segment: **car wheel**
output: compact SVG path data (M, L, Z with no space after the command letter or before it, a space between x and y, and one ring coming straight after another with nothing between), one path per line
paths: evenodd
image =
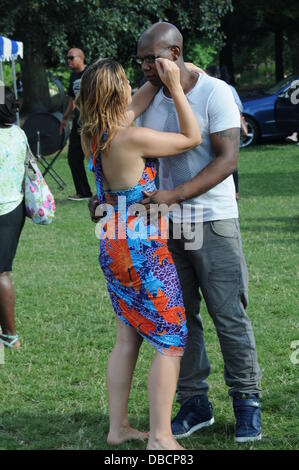
M245 136L241 134L240 141L240 148L244 148L254 144L258 141L259 135L259 133L257 125L253 119L247 116L243 116L246 122L248 130L248 134Z

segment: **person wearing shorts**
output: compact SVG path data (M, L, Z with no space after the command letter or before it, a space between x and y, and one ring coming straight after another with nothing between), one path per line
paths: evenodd
M17 349L20 347L20 342L15 330L14 312L15 302L15 298L14 289L11 277L11 272L19 240L25 221L25 210L23 184L25 172L25 164L27 140L23 131L17 126L13 124L16 118L17 103L13 92L10 88L5 88L5 99L3 104L0 103L0 324L1 328L0 337L0 343L7 347Z

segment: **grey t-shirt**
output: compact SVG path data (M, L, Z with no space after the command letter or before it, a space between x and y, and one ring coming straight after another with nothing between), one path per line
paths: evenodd
M240 114L229 87L225 82L201 73L194 87L186 96L198 120L202 136L202 144L182 154L167 158L160 158L160 189L171 189L190 180L212 161L216 158L211 143L210 134L233 128L240 128ZM210 190L199 196L183 202L184 208L191 211L191 218L194 222L194 208L201 208L203 221L211 221L238 217L238 210L235 195L235 189L232 174L226 179ZM179 124L173 100L165 96L161 89L145 112L140 116L137 122L139 126L146 127L161 131L179 132Z

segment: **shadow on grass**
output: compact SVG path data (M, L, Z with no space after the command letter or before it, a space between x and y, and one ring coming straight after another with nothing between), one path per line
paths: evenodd
M286 216L276 217L278 216L270 217L249 217L245 216L241 226L247 231L254 232L272 232L279 233L277 232L288 233L297 233L299 230L299 216Z
M109 419L106 415L83 413L64 414L60 413L45 413L5 412L0 415L0 449L5 450L101 450L141 450L146 448L146 442L130 441L116 447L107 445L106 440L109 424ZM218 449L220 441L222 448L234 448L234 424L219 421L211 427L204 429L187 438L180 441L186 449ZM149 424L143 420L132 424L142 430L146 430Z
M250 153L269 153L273 154L273 152L281 152L282 148L284 152L287 148L292 149L296 148L296 146L287 142L286 142L282 139L275 139L273 140L263 141L263 143L258 143L254 145L252 145L248 147L242 148L240 153L245 153L243 154Z
M259 173L241 173L239 177L240 192L242 198L251 198L257 196L263 196L267 197L272 196L291 196L299 193L299 187L297 183L299 179L299 172L263 172Z
M35 413L17 412L4 412L0 414L0 450L118 450L132 449L141 450L146 448L146 442L133 441L124 443L118 446L109 446L106 442L109 426L109 417L103 414L87 413L67 413L39 412ZM132 426L142 430L147 430L148 424L142 421L136 423L132 422Z
M108 417L103 415L80 413L69 414L45 413L4 412L0 414L0 448L10 450L19 449L23 450L28 449L107 449L106 436L108 429Z

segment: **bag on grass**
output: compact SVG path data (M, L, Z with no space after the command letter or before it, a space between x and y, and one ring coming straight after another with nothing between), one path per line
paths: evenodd
M25 165L24 195L25 201L26 214L35 224L50 224L54 218L56 208L54 198L49 188L38 167L27 141L27 147Z

